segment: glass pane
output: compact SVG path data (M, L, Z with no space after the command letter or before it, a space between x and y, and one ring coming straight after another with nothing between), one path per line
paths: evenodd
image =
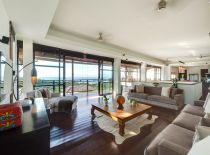
M147 80L152 81L154 81L155 77L154 76L154 68L147 68L147 70L146 74Z
M81 63L77 63L79 62L75 63L74 64L74 80L77 80L86 79L88 74L87 70L87 66Z
M112 93L112 83L106 82L108 83L103 83L103 94L107 94Z
M37 89L42 88L40 87L45 87L49 89L54 92L59 92L59 68L55 67L44 67L36 66L37 73L38 79L37 83L35 87Z
M103 68L105 70L112 70L112 66L108 66L104 65Z
M72 61L67 61L65 65L66 66L65 71L65 76L66 74L65 81L65 85L66 89L65 92L67 96L68 94L71 95L72 93Z
M2 61L5 61L4 57L1 56L1 64L0 65L1 65L0 68L1 73L0 74L1 74L0 81L0 93L3 93L4 91L4 75L5 69L5 65L6 64L2 63Z
M112 81L112 71L108 71L104 70L103 73L103 80L106 81Z
M88 79L91 79L98 80L98 64L90 64L88 65L87 66L87 75Z
M57 60L53 61L39 60L41 59L37 60L38 61L34 63L37 65L41 65L48 66L59 66L59 61Z

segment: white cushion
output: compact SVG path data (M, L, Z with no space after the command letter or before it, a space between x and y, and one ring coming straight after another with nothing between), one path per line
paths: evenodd
M43 98L42 93L38 90L36 90L35 93L35 98Z
M210 113L210 100L209 98L206 104L205 108L204 109L206 110L204 110L206 114L207 113Z
M203 139L210 135L210 127L202 126L198 125L196 128L195 135L194 133L194 138L193 145Z
M162 87L161 96L169 97L170 95L170 89L172 88L168 87Z
M204 109L206 107L207 103L210 98L210 93L208 93L205 101L203 107Z

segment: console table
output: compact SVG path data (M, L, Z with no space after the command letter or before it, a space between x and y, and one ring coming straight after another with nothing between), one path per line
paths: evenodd
M50 125L47 114L43 99L41 98L36 98L33 105L32 103L29 108L23 111L23 118L22 127L9 130L8 131L0 132L0 145L1 151L0 149L1 154L6 155L15 155L19 154L24 155L46 155L50 154Z

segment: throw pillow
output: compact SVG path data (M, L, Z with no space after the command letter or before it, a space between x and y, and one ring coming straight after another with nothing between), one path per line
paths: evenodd
M208 118L201 118L200 122L199 123L200 126L203 126L210 127L210 119Z
M206 113L204 117L205 118L210 119L210 113Z
M136 85L136 92L139 93L144 93L144 85Z
M210 93L208 93L205 101L203 107L204 109L206 107L207 103L210 98Z
M176 88L171 88L170 95L171 98L174 99L174 97L177 93L178 89Z
M51 94L50 90L46 88L44 88L45 92L46 92L47 98L51 98L52 95Z
M172 88L169 87L162 87L161 96L169 97L170 93L170 89Z
M210 113L210 100L209 98L205 106L204 111L206 113Z
M205 138L210 135L210 127L202 126L198 125L196 128L196 129L193 140L193 144L194 144Z
M36 90L35 93L35 98L43 98L42 93L38 90Z
M43 98L48 98L47 95L47 91L46 93L45 89L41 89L39 90L41 93Z

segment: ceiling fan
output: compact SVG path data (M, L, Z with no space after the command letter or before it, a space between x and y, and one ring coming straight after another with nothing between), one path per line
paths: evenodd
M170 8L174 10L178 10L178 11L182 10L186 7L195 0L159 0L158 4L157 5L157 9L158 11L162 11L166 9L166 8Z
M163 11L161 10L166 9L167 4L166 0L160 0L158 4L158 11Z
M103 42L104 41L103 37L103 33L101 32L99 32L99 36L97 40L100 42Z
M178 61L180 62L179 63L184 64L186 63L182 61Z
M207 56L201 55L195 59L199 59L206 58L210 57L210 56L205 55Z

